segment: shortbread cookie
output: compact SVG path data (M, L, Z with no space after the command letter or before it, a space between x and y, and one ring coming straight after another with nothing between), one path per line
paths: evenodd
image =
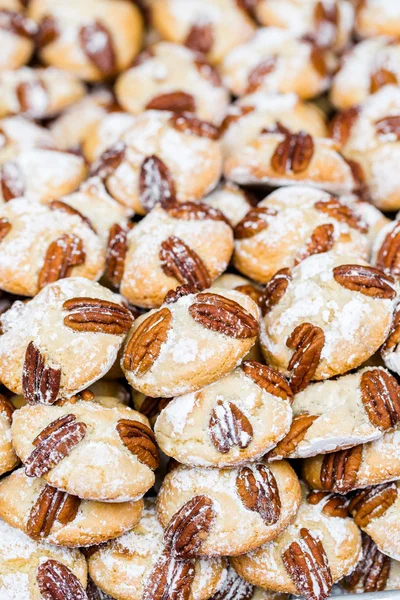
M279 189L272 193L259 203L256 208L252 208L235 227L235 251L233 259L234 266L245 275L262 283L267 283L279 269L291 269L309 256L328 252L368 259L368 242L366 236L369 227L350 207L343 204L336 198L323 191L303 186L294 186Z
M128 336L124 349L121 365L128 382L138 391L150 396L167 398L194 391L217 380L235 367L255 343L258 332L258 307L251 298L239 292L215 288L210 292L185 295L181 296L182 289L178 288L161 308L150 312L138 318Z
M140 498L154 483L153 471L158 465L158 454L154 436L146 418L139 413L121 404L110 410L94 402L79 401L73 404L67 403L62 406L25 406L15 413L12 426L13 442L17 453L25 465L25 473L30 477L42 477L49 484L61 490L84 499L108 502L123 502Z
M94 545L105 542L126 532L136 526L142 515L143 501L114 503L93 502L85 500L81 501L77 496L72 496L49 485L42 479L28 477L23 469L19 469L0 481L0 517L10 525L21 530L35 540L42 540L53 544L70 547Z
M224 599L239 600L245 598L248 600L288 600L289 596L284 593L277 593L258 587L254 586L240 577L236 572L231 565L229 565L223 582L216 593L209 600L226 600Z
M237 45L251 39L256 29L255 25L241 5L234 0L193 0L189 3L185 0L155 0L151 7L151 16L152 24L164 39L186 45L193 50L205 54L212 64L219 63L229 51Z
M58 399L72 396L106 374L113 364L124 337L133 321L131 313L121 305L119 297L100 285L83 278L72 277L49 284L28 303L16 302L1 318L3 335L0 336L0 379L13 393L23 394L30 403L42 402L50 405ZM90 360L82 359L90 356Z
M289 434L269 453L269 460L278 460L282 458L303 458L347 448L379 438L386 431L397 427L400 421L400 387L396 380L385 368L366 368L339 378L312 384L295 396L292 409L294 417Z
M135 121L135 117L128 113L119 110L113 112L111 111L88 126L85 130L82 142L82 154L89 163L95 162L106 150L109 146L117 143L120 137L134 125Z
M59 69L51 68L36 68L24 67L17 70L0 72L0 116L4 117L9 115L20 114L37 119L49 118L56 115L83 96L85 92L85 87L75 76Z
M197 53L183 46L166 42L160 42L142 52L137 58L133 66L121 75L117 81L115 89L117 98L122 107L134 114L138 114L147 109L165 110L195 113L200 119L212 122L218 125L224 117L229 101L229 96L227 91L223 86L216 70ZM183 11L188 12L189 7L185 7Z
M190 555L224 555L235 556L251 550L274 538L294 520L300 501L300 488L297 477L292 469L286 461L280 461L269 466L263 462L250 464L238 469L212 469L190 468L179 466L167 475L161 487L157 500L158 516L163 526L167 527L165 538L171 540L174 553L179 556ZM188 540L185 528L196 527L195 534Z
M72 73L87 81L98 81L111 77L128 67L140 49L142 38L142 21L140 13L134 3L124 0L87 0L83 3L79 0L70 0L66 3L55 3L51 0L33 0L29 3L28 15L39 24L38 42L40 59L45 63Z
M108 249L106 274L113 285L120 288L121 294L134 305L147 308L159 307L170 290L174 290L180 285L189 284L199 291L209 288L211 284L227 267L233 250L233 235L232 230L222 214L217 210L203 203L186 202L178 204L157 205L142 221L127 232L123 232L120 227L115 227L110 233Z
M99 588L117 600L139 600L157 597L173 598L183 590L188 600L208 600L218 588L225 574L225 560L218 558L194 558L183 559L174 556L168 542L165 538L163 529L157 517L154 501L146 499L143 515L139 524L133 530L94 552L89 559L89 568L91 577ZM170 578L169 573L173 574Z
M92 280L99 279L104 269L105 259L105 250L101 240L86 220L84 216L61 201L53 201L47 206L22 198L17 198L0 206L0 287L11 293L34 297L45 285L71 275L85 277Z
M396 38L400 38L400 7L397 2L393 2L389 0L363 0L356 3L356 16L355 29L357 34L361 37L374 37L380 35L387 35Z
M157 442L163 452L181 463L191 466L233 467L261 457L279 441L288 432L292 418L291 403L292 393L286 379L272 368L253 361L246 361L239 367L218 381L197 392L179 397L168 403L158 418L155 427L155 431Z
M87 579L87 567L85 557L76 549L57 548L56 546L42 542L36 542L20 531L0 520L0 597L5 600L49 600L61 595L65 599L70 598L76 600L88 600L85 591Z
M360 260L327 252L308 257L291 270L283 269L272 278L266 287L263 306L264 318L261 324L261 344L267 363L290 375L290 384L295 394L305 388L311 380L327 379L346 372L360 365L372 355L385 341L391 326L396 289L394 279Z
M222 172L222 154L218 140L218 130L211 124L190 116L175 114L168 111L153 111L147 111L136 118L135 123L121 138L120 142L107 150L94 165L93 171L104 177L108 191L115 199L140 214L144 214L153 208L158 201L176 199L181 202L189 200L199 200L216 186Z
M243 218L250 208L257 204L257 199L250 193L242 189L237 185L229 181L221 183L214 191L202 199L203 202L222 212L232 227L235 227L239 221Z
M18 0L0 0L0 46L3 50L0 59L0 71L7 70L18 69L28 62L34 49L35 37L38 31L36 23L24 15L23 8Z
M11 432L11 423L14 410L13 404L2 394L0 394L0 476L11 470L18 465L19 460L16 454L12 443Z
M233 566L242 577L253 584L271 589L300 595L309 600L322 600L330 596L332 585L353 571L361 556L361 537L358 528L351 519L347 518L346 501L331 495L308 494L306 487L302 485L303 500L294 522L275 539L250 553L231 559Z
M0 120L0 163L13 158L23 150L35 148L50 149L55 149L56 142L51 133L46 129L23 117L17 116L4 118Z
M329 73L333 67L331 58L325 50L315 45L313 41L303 38L288 30L281 29L277 27L265 27L258 30L251 40L236 47L227 54L221 65L221 73L225 84L235 96L239 96L259 90L284 93L295 92L300 98L307 99L319 95L328 88L329 80Z

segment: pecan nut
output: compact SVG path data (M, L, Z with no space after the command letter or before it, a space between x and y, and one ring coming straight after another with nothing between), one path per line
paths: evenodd
M318 417L313 415L306 414L302 414L294 417L289 430L285 437L272 449L268 455L268 459L280 459L288 457L292 454L303 440L309 428Z
M23 196L25 191L25 187L23 175L17 163L13 161L5 161L1 167L0 171L1 189L4 202L7 202L15 198Z
M51 16L45 16L41 22L35 39L37 47L40 49L53 42L58 38L59 34L58 27L55 18Z
M333 248L335 242L334 231L334 226L331 224L323 224L316 227L312 233L306 247L302 252L298 253L294 260L294 265L298 264L310 256L327 252Z
M368 227L351 208L341 203L338 199L332 197L327 201L317 201L314 206L316 210L325 214L338 221L346 224L350 227L364 233L368 233Z
M176 236L171 236L162 242L159 254L162 269L167 276L177 279L180 284L193 286L196 290L200 291L211 286L211 279L207 267L197 253L193 250L181 239Z
M112 38L108 29L100 21L95 21L92 23L82 26L79 32L79 39L81 47L84 53L90 61L100 72L103 76L108 77L112 75L116 70L117 64Z
M194 24L190 29L184 42L187 47L195 51L200 53L205 54L209 52L213 44L214 40L214 36L213 27L211 23L206 23L202 24Z
M131 453L137 456L138 460L143 463L154 471L159 465L159 459L158 452L153 431L146 425L138 421L134 421L129 419L120 419L117 424L116 428L121 440Z
M79 332L97 332L118 335L126 333L130 328L133 322L133 318L131 312L125 307L113 302L89 297L77 297L63 302L63 310L70 312L64 319L64 325L69 328Z
M388 275L395 277L400 277L400 223L396 223L395 227L388 233L380 247L376 257L376 267Z
M367 488L357 491L350 501L349 507L349 511L357 525L362 528L367 527L371 521L384 515L388 509L392 506L397 499L398 495L398 490L395 482L392 482Z
M231 125L239 121L243 117L254 112L254 107L248 106L235 106L233 113L228 113L224 118L220 126L220 134L224 135Z
M284 268L275 273L275 274L265 287L261 301L261 310L264 317L281 299L284 295L292 278L290 270L288 268Z
M149 419L156 417L168 404L171 399L169 398L154 398L146 396L143 401L139 409L136 409L142 414Z
M375 368L362 373L360 385L362 401L365 409L372 424L384 431L397 426L400 421L400 386L392 375L382 369Z
M288 370L292 372L290 379L290 387L294 393L298 393L307 387L314 375L318 367L320 361L321 353L325 343L325 336L322 329L309 323L303 323L295 328L287 340L286 344L288 348L295 350L288 364Z
M240 577L232 567L228 564L227 573L222 586L218 590L209 600L252 600L255 590L254 586Z
M87 594L79 580L67 566L55 560L49 559L38 566L36 577L40 593L44 600L88 600Z
M106 254L105 275L115 289L118 289L122 280L124 269L125 259L128 247L127 240L127 230L118 224L114 224L110 229Z
M369 536L362 532L362 557L354 570L340 582L341 587L350 592L354 592L361 591L365 593L372 592L384 591L390 574L391 561L390 557L380 552L375 544Z
M78 512L81 500L77 497L56 489L50 485L46 485L41 492L30 512L26 526L27 534L34 539L46 538L49 535L54 524L57 521L63 525L65 525L74 520Z
M10 231L12 227L11 223L5 218L0 218L0 242L3 240Z
M95 232L95 230L90 220L79 211L68 204L60 200L52 200L48 205L51 210L58 210L65 213L73 216L77 216L79 218L85 223Z
M281 502L279 490L274 475L266 465L260 464L253 466L245 466L240 469L236 478L236 486L237 492L244 506L249 510L254 512L258 512L265 524L269 526L278 522L281 512Z
M382 352L384 355L391 352L395 351L400 340L400 307L395 312L389 335L386 341L382 347Z
M394 288L394 279L390 276L383 273L378 269L371 267L352 264L336 266L333 270L334 279L342 286L350 290L359 292L369 297L376 298L393 300L396 296L396 292Z
M363 446L359 445L354 447L327 454L323 458L320 475L321 482L323 490L333 491L341 494L345 494L356 487L357 476L361 463L362 458Z
M312 136L302 131L298 133L289 133L282 142L279 143L271 159L271 166L278 174L283 175L293 172L295 174L305 171L310 165L314 152L314 142Z
M12 415L15 409L14 408L13 404L2 394L0 394L0 415L5 415L6 418L11 422L12 418Z
M311 491L307 497L307 501L309 504L316 505L321 502L323 503L322 512L330 516L340 518L345 518L349 516L348 505L348 501L346 497L336 494L332 494L328 492L318 491Z
M265 77L271 73L276 68L277 56L270 56L262 61L252 69L248 75L247 82L246 95L254 92L263 84Z
M211 206L201 202L197 203L190 201L180 203L168 203L162 208L167 212L169 216L176 219L180 219L188 221L193 220L197 221L210 220L228 222L226 218L221 211Z
M194 96L182 91L175 91L173 92L165 93L154 97L147 103L146 108L148 110L165 110L178 113L183 112L196 112L196 104Z
M35 80L27 81L19 83L16 88L16 95L20 108L20 112L36 117L42 117L47 109L49 102L49 94L43 81L39 79Z
M146 582L142 600L164 600L168 599L175 600L187 600L191 597L192 587L195 575L195 567L191 560L179 560L172 556L170 556L168 551L164 551L152 569Z
M397 77L393 72L388 69L382 67L376 70L371 74L370 81L370 93L373 94L377 91L383 87L387 85L393 85L391 84L397 85L398 81L397 82Z
M328 47L334 44L337 38L339 20L340 16L338 6L335 4L328 4L323 1L321 1L316 4L314 11L314 19L316 30L316 39L321 47Z
M358 117L360 110L356 105L338 113L332 120L329 127L329 131L331 138L341 146L346 144L350 137L352 129Z
M46 364L45 358L36 346L32 340L26 350L22 376L22 385L24 397L28 404L46 404L51 405L57 400L60 387L61 375L61 369L52 367Z
M92 176L98 176L102 179L105 179L115 172L125 158L126 150L126 146L123 142L119 141L104 151L101 155L98 160L94 162L90 171Z
M237 339L246 339L254 337L258 334L258 321L238 303L226 297L211 293L202 293L197 295L193 303L189 308L189 313L194 320L205 328L228 336Z
M267 216L277 216L277 212L275 209L268 207L257 207L251 209L245 216L236 226L234 230L235 238L239 240L251 238L267 228L269 224Z
M212 140L217 140L220 134L219 129L209 122L200 120L196 117L178 113L173 115L168 123L178 131L200 137L208 138Z
M198 291L194 286L188 285L187 284L179 286L174 290L169 290L164 298L163 303L169 304L173 304L181 298L189 295L194 294Z
M285 377L280 373L271 367L262 364L255 361L251 361L247 360L242 363L243 372L249 377L258 385L267 392L284 400L290 399L290 402L293 398L293 393Z
M220 453L224 454L228 453L233 446L237 446L241 449L247 448L252 441L253 433L253 429L251 423L243 413L233 402L218 400L216 405L211 414L209 422L208 431L212 442L214 446Z
M378 137L382 137L386 141L400 141L400 115L395 115L382 118L375 122L375 127Z
M144 209L148 212L159 202L166 205L167 203L176 201L176 193L174 181L171 173L168 167L161 159L154 155L145 158L141 166L139 181L139 194L140 202Z
M86 255L83 249L83 243L79 236L64 234L50 244L46 252L43 266L39 273L38 280L38 287L41 289L48 284L70 276L73 267L83 264L85 260Z
M172 517L164 534L164 541L166 548L170 551L172 555L181 558L190 558L196 556L201 549L201 545L208 535L213 523L215 517L215 513L213 501L205 495L197 495L183 505Z

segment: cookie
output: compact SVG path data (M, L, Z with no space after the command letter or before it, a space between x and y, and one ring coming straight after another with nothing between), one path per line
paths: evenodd
M11 470L18 465L19 460L16 454L12 443L11 434L11 427L12 415L14 411L14 408L11 402L2 394L0 394L0 476Z
M345 254L364 259L368 258L367 224L348 206L341 203L340 200L321 190L303 186L295 186L277 189L248 212L235 228L235 251L232 262L236 268L247 276L261 283L267 283L279 269L291 269L309 256L329 251L338 255Z
M0 164L17 156L21 151L34 148L51 149L56 149L56 142L51 133L46 129L23 117L17 116L11 116L0 120Z
M0 71L16 69L26 64L30 59L34 49L35 39L38 29L34 21L28 18L24 15L22 7L18 0L2 0L0 3L0 44L3 50L0 60Z
M13 393L24 394L30 404L40 403L51 404L60 398L70 397L105 375L114 362L125 335L133 320L130 312L120 304L120 298L100 285L83 278L71 277L48 285L28 303L16 302L1 318L3 334L0 338L0 379ZM54 268L59 264L54 260ZM81 360L89 356L90 360ZM60 259L57 252L55 258Z
M120 137L134 125L135 121L135 117L127 112L119 111L111 111L95 121L85 129L82 141L82 154L89 163L94 163L107 149L111 145L117 143Z
M374 37L380 35L388 35L396 38L400 37L400 8L396 3L388 2L385 0L363 0L362 2L358 2L356 6L356 13L355 30L359 37Z
M157 499L158 515L162 525L167 528L165 536L175 544L177 554L189 553L214 556L219 555L235 556L251 550L274 538L294 520L300 501L300 487L295 473L286 461L280 461L269 466L265 462L256 463L236 469L213 469L177 467L165 477ZM187 541L186 529L194 526L196 533Z
M180 287L159 309L151 311L136 320L127 338L121 363L125 376L132 387L148 396L168 398L197 390L217 380L232 370L247 353L254 344L258 333L258 307L251 298L239 292L217 289L207 292L181 296Z
M147 109L167 110L181 113L186 112L195 113L200 119L218 124L222 121L229 103L229 94L223 86L216 70L198 53L180 45L167 42L160 42L143 51L139 56L131 68L120 75L116 83L115 90L116 96L121 106L131 113L136 115ZM189 9L185 7L185 13Z
M146 499L142 518L139 524L131 531L94 552L89 559L89 569L91 577L101 590L118 600L140 600L158 595L172 598L183 589L188 600L208 600L217 589L225 573L225 560L218 558L193 558L183 559L175 557L165 539L163 528L158 520L154 502L150 499ZM173 573L172 577L167 577L167 573Z
M237 185L229 181L224 181L214 191L202 199L202 202L207 204L216 209L222 212L222 213L228 221L231 227L235 227L239 221L243 218L250 208L257 203L253 195L242 189Z
M308 257L291 270L280 270L269 282L264 293L263 310L264 316L261 326L260 338L262 349L268 364L289 375L292 390L296 393L304 389L310 381L328 379L346 372L360 365L379 349L389 333L393 312L393 301L396 296L394 279L360 260L327 252ZM373 312L374 320L368 319Z

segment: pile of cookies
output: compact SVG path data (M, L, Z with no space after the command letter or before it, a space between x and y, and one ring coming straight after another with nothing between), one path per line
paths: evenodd
M400 29L400 2L391 0L0 0L0 425L0 600L287 600L292 595L311 600L324 600L334 593L400 590L400 220Z

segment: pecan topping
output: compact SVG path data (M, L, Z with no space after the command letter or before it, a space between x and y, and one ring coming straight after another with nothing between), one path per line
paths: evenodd
M251 238L268 227L268 221L266 217L277 215L277 211L273 208L269 207L257 207L251 209L236 226L234 230L235 238L240 240Z
M322 350L325 343L325 336L322 329L309 323L303 323L297 326L288 338L286 344L288 348L295 350L288 364L288 370L293 372L290 378L290 385L293 392L298 393L307 387L314 375L318 367Z
M304 438L309 428L318 417L316 416L306 414L302 414L294 417L289 431L286 435L268 455L269 459L285 458L291 455L295 450Z
M326 77L328 70L326 62L326 56L324 51L316 44L312 43L310 53L310 60L313 67L316 71L321 77Z
M384 86L392 84L397 85L397 76L391 71L385 68L380 68L371 74L370 83L370 93L373 94Z
M343 147L346 144L350 136L352 128L356 121L358 117L360 109L357 106L353 106L336 114L329 126L329 130L331 138Z
M352 448L342 450L325 455L322 462L320 476L321 482L323 489L336 492L341 494L345 494L350 491L355 487L358 472L362 458L363 446L359 445Z
M243 413L233 402L219 400L211 413L208 430L212 442L215 447L220 453L224 454L228 453L233 446L237 446L241 449L246 449L251 442L253 435L253 429L251 423Z
M266 286L261 301L261 310L264 317L281 299L285 293L292 278L290 270L287 268L283 268L276 273Z
M208 288L211 284L211 279L207 268L197 253L193 250L181 239L175 236L171 236L162 242L159 254L162 270L167 276L176 278L180 284L187 284L194 287L198 291Z
M321 541L306 528L300 528L300 540L292 542L288 548L283 552L282 557L283 562L286 569L297 589L297 592L302 595L308 600L323 600L329 597L333 583L332 577L327 556Z
M126 149L126 145L120 141L107 149L102 153L98 160L94 162L90 172L92 176L98 175L100 178L105 179L115 172L125 158Z
M44 538L48 536L56 520L64 526L75 519L81 502L79 498L59 490L47 484L41 492L30 512L26 527L28 535L35 539Z
M375 126L378 136L383 138L387 141L400 141L400 116L389 116L381 119L375 122Z
M382 347L383 354L394 351L398 344L400 340L400 308L395 312L389 335L386 341Z
M350 501L349 508L349 512L353 517L355 522L358 526L363 528L368 526L371 521L384 515L388 509L392 506L397 499L398 493L396 482L392 482L373 486L357 491Z
M12 227L10 222L5 218L0 218L0 242L4 239L11 229Z
M20 13L5 9L0 11L0 28L13 33L19 36L31 39L37 34L37 26L35 22Z
M15 411L13 404L2 394L0 394L0 415L2 414L6 416L7 419L11 422L13 412Z
M144 209L148 212L159 202L166 205L169 202L174 202L176 199L175 185L170 171L166 164L156 156L153 155L143 160L140 172L139 187L139 191L140 201Z
M395 277L400 277L400 223L396 223L390 232L386 236L381 246L380 247L376 257L376 267L388 275Z
M83 243L79 236L64 234L49 245L44 260L44 264L38 275L38 287L41 289L51 283L70 276L73 267L78 266L84 263L86 256L83 247Z
M368 233L368 227L351 208L341 203L337 198L332 197L327 201L319 201L315 203L314 208L318 211L328 215L330 217L340 222L345 223L350 227L364 233Z
M309 504L316 505L323 501L322 512L332 517L345 518L349 516L348 507L348 501L346 497L336 494L320 491L310 491L307 497L307 501Z
M169 121L170 125L180 132L196 135L196 136L208 138L212 140L217 140L219 137L219 129L207 121L203 121L193 116L188 115L174 114Z
M369 536L362 532L362 557L354 570L340 582L341 587L350 592L354 592L361 589L363 593L384 591L390 574L391 560L389 556L385 555L379 551L376 545Z
M146 425L138 421L134 421L129 419L120 419L117 424L116 429L123 443L129 450L133 454L137 456L138 460L153 470L159 466L159 460L157 448L153 431Z
M179 113L182 112L195 112L196 108L195 98L192 95L182 91L174 91L176 92L165 93L152 98L146 105L146 110L165 110Z
M196 25L194 24L189 31L184 44L189 48L200 53L205 54L209 52L214 42L214 38L213 27L211 23L203 23L205 24Z
M88 600L87 594L78 579L68 567L61 563L55 560L50 559L40 564L37 570L37 582L39 587L40 593L44 600Z
M162 308L145 319L133 333L125 349L123 357L124 368L131 371L140 376L144 375L152 366L158 357L161 350L161 346L166 342L171 324L172 320L172 314L168 308Z
M154 398L146 396L143 402L138 410L149 419L156 417L168 404L171 399L169 398Z
M259 326L257 320L238 303L226 297L211 293L202 293L197 295L193 303L189 308L189 313L194 320L204 327L213 331L218 332L237 339L246 339L254 337L258 334Z
M271 166L278 174L283 175L292 172L296 174L304 171L308 168L314 153L314 142L312 136L302 131L298 133L287 135L283 141L279 143L271 159Z
M295 257L294 264L296 265L303 261L306 258L313 255L327 252L333 248L335 242L334 233L334 226L331 224L322 224L315 228L306 246L306 248Z
M201 221L206 220L223 221L227 223L227 220L220 210L202 202L198 203L189 201L181 203L168 203L162 207L167 212L169 216L176 219Z
M210 82L213 86L218 87L222 85L221 78L216 68L214 67L205 59L203 55L199 54L195 57L194 63L194 67L195 66L202 77Z
M198 290L194 287L187 284L179 286L174 290L169 290L165 296L163 303L169 304L173 304L179 300L182 297L196 293Z
M91 62L100 72L103 76L108 77L114 73L116 68L116 58L112 39L109 31L100 21L97 21L81 27L79 33L79 39L81 47L83 51Z
M6 202L18 197L23 196L25 189L22 173L17 163L10 161L5 161L0 170L1 188L3 199Z
M251 284L243 284L245 285L240 285L236 287L235 286L235 290L240 292L248 296L260 307L261 307L261 302L263 293L262 292L262 291Z
M232 567L228 564L227 573L222 586L209 600L252 600L255 590L254 586L240 577Z
M64 325L76 331L83 332L97 332L118 335L126 333L132 325L133 321L132 315L128 309L123 306L109 301L85 297L78 297L65 301L62 308L70 313L64 319Z
M24 397L28 404L45 404L50 405L56 402L60 387L61 373L61 369L52 367L45 364L45 358L36 346L32 340L27 347L23 368L22 379L22 385Z
M319 1L315 7L314 14L314 19L316 27L316 36L319 46L326 47L335 43L337 35L337 29L339 22L339 12L337 4L326 3L323 1Z
M245 466L240 469L236 478L236 486L237 492L244 506L249 510L254 512L258 512L266 525L273 525L279 520L281 512L281 501L278 487L274 475L266 465L258 464L259 465Z
M270 56L262 61L255 67L252 69L248 75L247 83L246 94L254 93L262 84L266 76L274 70L276 66L277 58L274 56Z
M199 553L202 543L206 538L213 523L215 515L213 501L205 495L197 495L183 505L172 517L164 534L164 543L173 556L181 558L190 558L195 556Z
M400 420L400 386L392 375L382 369L377 368L365 372L362 374L360 386L362 399L364 407L372 424L384 431L396 427Z
M53 200L48 205L51 210L58 210L67 214L78 217L85 223L95 232L95 230L90 220L79 211L68 204L60 200Z
M47 90L44 83L40 80L21 82L16 89L16 94L20 107L21 112L28 113L32 113L33 116L43 116L47 107L49 102L49 98Z
M193 563L188 560L180 560L170 556L168 551L164 551L158 561L157 561L147 579L143 595L141 600L189 600L195 575L195 568Z
M224 118L220 126L220 135L224 134L229 128L233 124L240 120L243 117L255 111L254 107L250 106L235 106L231 113L228 113Z
M293 398L293 393L285 377L280 373L271 367L262 364L255 361L247 360L242 363L243 372L252 379L258 385L267 392L284 400L290 399L290 402Z
M334 279L341 285L346 288L353 291L359 292L369 297L394 300L396 292L393 286L394 280L391 276L383 274L380 270L369 266L365 266L348 264L335 267L333 270Z
M55 20L53 16L46 15L42 20L39 26L38 32L36 36L36 43L39 49L43 48L57 39L59 35L59 31Z
M68 455L71 451L85 436L87 427L85 423L76 421L75 415L71 414L62 417L50 423L32 442L35 448L25 462L25 472L28 477L40 477L47 473Z
M106 257L105 275L114 288L118 289L123 276L125 259L128 247L127 240L127 230L117 223L110 228Z

